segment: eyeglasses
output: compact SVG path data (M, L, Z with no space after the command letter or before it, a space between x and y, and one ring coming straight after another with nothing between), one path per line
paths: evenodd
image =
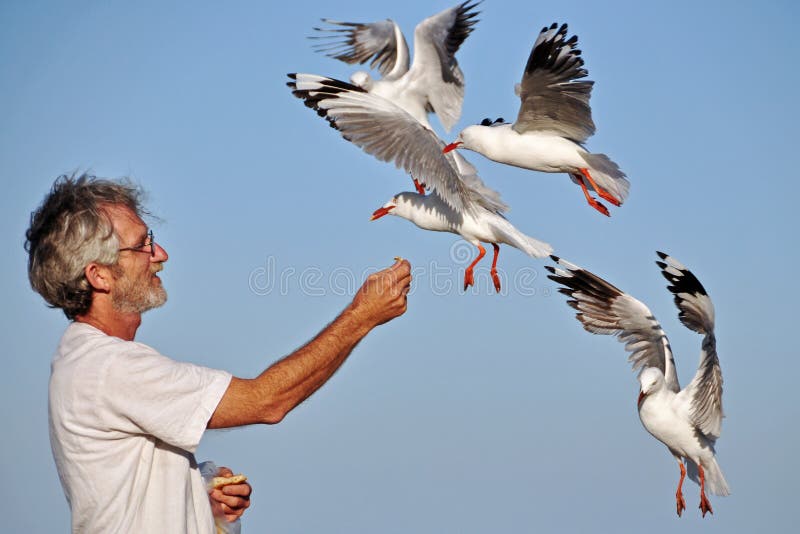
M126 247L118 249L119 252L130 250L130 251L141 252L147 252L147 248L148 246L151 257L155 257L155 244L153 236L153 231L149 229L147 236L145 240L141 245L130 247Z

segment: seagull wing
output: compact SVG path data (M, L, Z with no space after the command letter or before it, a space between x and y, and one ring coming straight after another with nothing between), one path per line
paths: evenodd
M551 256L563 269L545 266L552 274L547 277L563 286L559 291L571 298L567 303L578 311L576 316L586 330L595 334L616 335L630 353L628 360L632 363L634 370L647 367L655 367L660 369L664 375L667 387L676 393L680 390L671 349L666 335L660 325L647 306L594 274L555 256Z
M496 191L486 186L477 173L477 169L470 163L466 159L462 154L457 151L452 151L453 157L462 180L468 192L471 202L476 204L486 209L491 212L501 215L510 209L508 205L502 200L500 194Z
M541 30L529 57L518 91L521 101L518 117L513 127L519 133L536 130L554 132L581 144L596 131L591 115L591 109L589 103L593 82L588 80L578 81L588 75L580 52L577 48L577 35L567 39L567 24L549 26Z
M443 154L444 142L431 130L422 125L412 116L389 100L342 81L316 75L299 73L288 75L293 81L287 83L295 96L305 101L305 105L315 110L348 140L382 161L391 161L431 188L451 207L457 211L473 209L470 193L462 181L452 154Z
M409 70L410 57L407 43L398 25L390 19L371 23L342 22L323 18L322 21L334 27L313 29L321 34L309 38L321 41L313 46L315 50L335 59L351 64L362 64L370 62L370 68L376 68L385 79L399 78Z
M675 303L679 310L679 319L687 328L704 335L701 347L700 361L697 373L682 393L691 401L690 415L693 424L706 435L716 439L720 436L723 414L722 399L723 382L714 333L714 308L710 298L697 278L685 267L675 259L659 251L658 256L663 260L656 263L662 269L662 274L669 282L668 290L674 295Z
M463 2L459 5L443 11L420 22L414 30L414 57L412 65L407 75L409 79L407 83L418 91L426 94L428 107L437 114L445 129L449 131L460 118L464 92L464 77L455 56L460 46L473 30L473 26L479 21L475 17L480 13L474 10L478 3Z

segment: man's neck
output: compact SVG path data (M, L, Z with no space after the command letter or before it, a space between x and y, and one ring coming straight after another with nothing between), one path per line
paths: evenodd
M141 322L141 313L125 313L114 310L106 310L101 314L95 305L84 315L77 316L76 321L88 324L100 330L108 335L117 337L127 341L133 341L137 330Z

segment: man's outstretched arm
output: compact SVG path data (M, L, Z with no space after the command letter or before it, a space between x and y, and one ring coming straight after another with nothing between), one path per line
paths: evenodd
M258 423L274 424L280 422L284 416L323 385L344 362L355 347L372 329L401 315L406 311L406 297L411 283L410 264L405 260L400 260L391 267L369 276L346 309L311 341L288 356L272 365L254 379L233 378L210 420L207 428L226 428Z

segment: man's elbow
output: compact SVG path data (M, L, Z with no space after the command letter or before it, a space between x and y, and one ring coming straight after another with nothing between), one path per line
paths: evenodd
M280 423L285 417L288 414L289 410L276 407L271 407L266 409L261 413L260 420L261 424L274 425Z

